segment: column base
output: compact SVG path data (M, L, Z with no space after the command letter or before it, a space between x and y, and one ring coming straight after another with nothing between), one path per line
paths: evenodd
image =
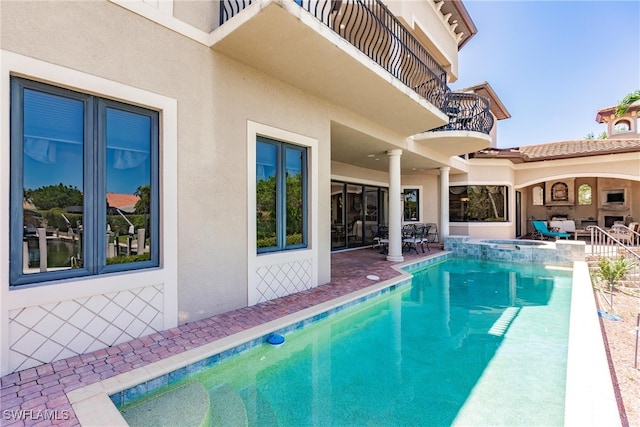
M401 255L388 255L386 258L387 261L397 262L401 262L404 261L404 257Z

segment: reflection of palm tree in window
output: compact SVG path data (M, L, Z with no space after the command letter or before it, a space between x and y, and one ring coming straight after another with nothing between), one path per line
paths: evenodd
M499 217L498 210L493 195L498 193L498 189L499 190L497 186L487 186L488 194L491 204L493 209L494 217L497 218Z

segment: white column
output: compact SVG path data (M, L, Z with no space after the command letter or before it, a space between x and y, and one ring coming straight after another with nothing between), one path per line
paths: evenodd
M390 261L399 262L404 260L402 253L402 237L401 233L402 223L401 184L401 162L402 149L394 149L387 151L389 162L389 236L388 255L386 259Z
M449 236L449 175L450 167L439 167L440 173L440 232L441 242L444 242L445 237Z

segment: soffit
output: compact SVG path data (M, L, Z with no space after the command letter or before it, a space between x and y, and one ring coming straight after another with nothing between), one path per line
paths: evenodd
M462 1L458 0L442 0L441 12L445 15L451 14L448 23L451 25L456 25L454 32L459 35L458 50L459 50L477 33L477 29Z
M347 126L333 122L331 128L331 160L363 168L385 172L389 170L387 151L400 148L403 150L401 158L401 171L403 175L420 174L428 173L442 166L448 166L448 161L440 160L428 157L415 152L406 147L402 147L371 136Z

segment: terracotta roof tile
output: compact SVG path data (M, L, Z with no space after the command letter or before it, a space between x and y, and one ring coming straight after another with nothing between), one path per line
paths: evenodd
M107 193L107 202L110 207L121 208L126 208L135 206L140 197L130 194Z
M636 139L595 139L573 140L502 149L492 148L480 151L475 153L474 157L479 158L505 158L510 160L515 163L530 162L566 158L573 158L629 152L640 152L640 138Z
M574 140L520 147L519 151L525 157L525 161L547 160L556 158L579 157L608 154L621 152L640 151L640 139L588 139L586 140Z

